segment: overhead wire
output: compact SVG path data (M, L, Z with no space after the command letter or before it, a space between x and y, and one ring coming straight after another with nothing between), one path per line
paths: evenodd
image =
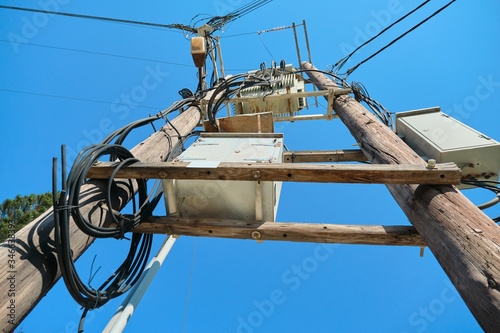
M333 65L332 70L337 73L357 51L370 43L374 40L382 35L389 30L394 26L402 21L423 7L431 1L427 0L421 4L388 26L380 31L380 32L363 43L353 50L353 51Z
M254 11L263 6L273 1L271 0L254 0L241 7L223 16L215 16L206 22L206 24L212 27L216 30L220 30L224 25Z
M65 96L50 94L32 92L10 89L0 88L0 91L4 91L6 92L23 94L46 97L63 99L79 101L90 102L94 103L107 104L107 105L112 104L119 106L131 106L130 104L122 103L115 103L107 101L98 100L82 98ZM142 105L138 105L134 108L141 108L158 110L161 107L157 107Z
M193 65L185 64L173 62L150 59L138 57L126 56L114 54L105 53L105 52L90 51L70 48L61 47L45 45L40 44L28 43L16 41L16 43L25 45L29 46L45 48L61 50L75 52L90 54L105 56L120 58L127 59L144 61L151 62L160 63L191 68L196 67ZM11 43L11 41L0 39L0 42L6 42Z
M264 42L261 36L259 34L259 39L265 49L271 57L274 61L275 59L275 58L267 46Z
M80 14L63 12L57 11L53 11L31 8L12 6L0 5L0 8L12 10L32 12L39 13L43 13L53 15L64 16L83 19L88 19L97 20L116 23L123 23L150 27L154 27L170 29L176 29L182 25L176 24L163 24L141 21L130 20L113 18L98 16Z
M374 53L358 63L354 66L347 70L346 77L353 73L353 72L363 64L370 60L388 48L411 32L415 30L423 24L444 10L457 0L451 0L446 4L421 21L387 44Z

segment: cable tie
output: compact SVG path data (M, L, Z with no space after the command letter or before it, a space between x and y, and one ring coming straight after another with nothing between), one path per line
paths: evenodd
M76 208L80 208L79 206L69 205L57 205L57 207L54 207L53 211L65 211Z
M94 309L98 308L98 304L100 300L101 296L101 291L99 290L95 290L96 294L96 300L93 308L89 309L91 310L95 310Z
M124 219L122 218L119 222L118 227L119 225L119 235L118 239L123 239L124 237Z

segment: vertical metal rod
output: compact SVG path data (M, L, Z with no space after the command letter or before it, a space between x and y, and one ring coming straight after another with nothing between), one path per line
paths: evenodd
M165 240L157 254L151 261L141 275L139 280L130 291L105 328L104 328L103 333L119 333L123 331L127 323L152 281L161 266L176 240L173 236L168 236Z
M263 221L263 186L261 182L257 180L256 184L255 203L255 220L258 221Z
M307 29L305 20L303 20L302 24L303 26L305 38L306 46L308 54L308 59L309 63L313 63L312 61L310 47L308 37ZM315 102L315 106L318 107L318 100L317 96L314 96ZM313 85L313 91L316 91L316 87L317 86Z
M221 49L220 44L220 37L218 36L216 36L217 46L217 48L219 56L219 60L221 75L223 79L225 76L225 71L224 66Z
M214 45L212 45L210 53L211 53L211 57L210 57L212 61L213 70L215 75L216 82L218 82L219 78L217 66L217 62L215 58L215 50L213 46Z
M225 72L224 65L223 61L221 48L220 43L220 37L218 36L216 36L217 46L217 48L219 56L219 60L221 75L222 78L225 78ZM231 116L230 108L228 103L225 103L226 105L227 112L228 116Z
M298 67L300 67L301 62L302 64L301 58L299 46L298 41L297 33L296 29L296 25L293 21L292 26L294 34L295 41L297 53L298 59Z

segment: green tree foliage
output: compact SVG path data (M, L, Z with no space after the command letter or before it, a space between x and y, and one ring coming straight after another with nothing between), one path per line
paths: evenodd
M15 226L15 230L16 232L35 219L52 206L52 193L50 192L40 194L32 194L24 196L18 195L13 199L7 199L2 203L0 205L0 243L6 240L9 234L9 222Z

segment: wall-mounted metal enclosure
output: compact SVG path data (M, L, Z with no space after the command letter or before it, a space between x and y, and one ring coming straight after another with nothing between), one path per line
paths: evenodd
M414 150L425 159L431 158L441 163L446 162L454 162L461 168L464 177L473 177L479 180L497 180L500 167L500 144L491 138L469 127L457 120L441 112L439 107L396 113L396 133Z
M168 214L183 217L275 221L282 183L265 181L183 180L164 180L163 184ZM178 157L178 161L189 162L191 167L217 167L220 162L276 163L282 163L283 157L283 134L267 133L260 134L254 133L202 133L199 139L195 142Z

